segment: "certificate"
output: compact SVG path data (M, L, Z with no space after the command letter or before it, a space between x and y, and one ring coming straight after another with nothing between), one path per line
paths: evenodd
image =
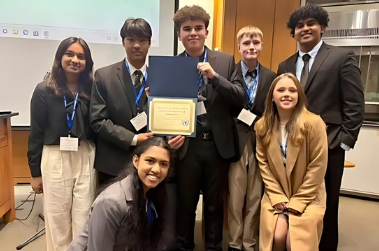
M196 137L196 105L198 97L198 72L197 68L198 58L185 57L149 56L149 86L150 88L147 107L148 115L147 130L160 135L182 135L188 137Z
M166 98L159 98L155 97L153 98L149 98L149 130L155 134L168 135L179 135L190 136L195 133L196 117L196 100L189 98L190 99Z

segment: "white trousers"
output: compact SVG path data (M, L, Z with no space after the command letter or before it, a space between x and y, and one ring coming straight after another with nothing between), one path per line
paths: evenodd
M94 200L96 187L96 173L94 167L95 147L93 142L81 140L78 152L60 151L59 146L44 146L42 154L41 166L43 186L44 208L46 235L47 251L66 251L73 239L81 233L87 221L91 205Z

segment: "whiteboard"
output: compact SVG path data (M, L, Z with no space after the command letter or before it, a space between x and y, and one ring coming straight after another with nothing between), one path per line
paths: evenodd
M71 35L83 37L86 41L88 36L89 44L94 62L94 70L122 60L125 56L125 51L123 47L119 31L125 20L130 17L141 17L148 20L153 30L153 43L148 55L173 55L174 47L174 24L172 20L174 13L175 1L162 0L158 1L144 0L139 2L128 0L120 0L100 1L112 6L112 14L104 6L93 8L94 1L86 0L77 1L68 8L60 7L71 1L45 0L34 1L26 0L1 0L0 9L0 111L8 111L19 112L19 116L12 118L12 126L30 126L30 101L34 88L43 78L47 71L51 69L55 53L61 40L53 31L59 29L66 38ZM37 19L35 14L24 12L33 7L35 11L41 8L47 13L49 9L53 11L54 21L51 16ZM91 37L90 33L97 27L102 36ZM44 30L50 23L49 36L44 37ZM32 34L37 27L41 28L38 38ZM108 34L114 34L111 32L117 33L118 40L116 41L113 35L108 40ZM80 22L84 17L88 17L92 22ZM25 7L15 9L15 3ZM18 29L17 34L13 34L13 29ZM55 4L41 4L44 2L52 2ZM140 2L149 2L150 4L140 4ZM33 6L26 4L33 1ZM27 35L24 35L24 30L28 30ZM82 8L77 8L79 2ZM2 33L7 28L7 34ZM156 1L160 4L151 4ZM29 25L24 23L29 20ZM70 30L74 33L67 34ZM113 27L107 29L108 25ZM20 26L24 28L13 28Z

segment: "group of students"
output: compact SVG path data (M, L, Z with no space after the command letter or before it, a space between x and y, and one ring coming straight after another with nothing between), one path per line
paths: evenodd
M277 74L264 67L258 59L263 47L263 34L258 28L251 26L243 27L237 34L238 49L243 59L236 64L233 56L211 50L204 45L210 17L200 6L186 6L177 11L173 17L178 37L186 49L178 56L199 58L197 69L202 76L199 80L199 101L204 104L206 112L197 116L196 138L187 138L182 136L158 137L143 129L137 130L131 121L139 114L146 111L149 88L148 70L146 59L151 42L152 28L143 18L127 19L120 32L127 57L121 61L97 70L92 78L93 63L89 47L83 39L72 37L63 40L57 49L50 77L37 85L31 100L31 121L28 156L32 177L31 184L35 193L43 193L47 244L47 251L191 250L195 249L194 238L196 209L200 193L203 193L204 237L206 250L222 250L224 207L224 198L227 193L229 240L229 251L338 250L338 199L344 164L344 152L354 147L363 119L364 104L363 91L358 64L351 53L324 43L321 39L329 20L327 12L317 5L306 5L293 12L287 25L299 45L299 51L280 64Z

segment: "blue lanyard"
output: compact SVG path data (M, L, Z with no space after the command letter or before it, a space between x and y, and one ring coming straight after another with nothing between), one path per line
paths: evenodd
M136 105L137 113L139 113L139 103L146 86L148 74L146 70L143 83L139 92L137 96L135 85L134 87L134 83L133 83L135 98L136 96L136 102L135 100ZM130 70L129 64L128 63L126 59L125 60L125 64L130 75L132 77Z
M147 198L147 212L150 224L150 226L153 226L153 220L154 220L151 204L150 202Z
M287 155L288 140L288 136L286 142L285 146L282 145L282 143L280 143L280 148L282 153L285 159Z
M199 70L198 75L198 92L201 88L202 84L202 80L203 76L201 72ZM207 49L205 49L204 58L203 62L207 62ZM185 54L187 58L188 56L188 55L186 51Z
M249 97L249 106L251 106L254 101L256 94L257 87L259 79L259 67L257 67L257 74L253 82L252 86L251 91L248 85L246 85L247 92ZM246 76L246 74L244 78L246 83L248 82Z
M74 104L73 111L70 119L68 113L66 113L67 119L67 123L69 131L69 136L70 138L72 127L73 127L73 123L76 112L78 96L78 93L77 93L74 100ZM64 97L64 103L66 109L67 106L67 102L65 94L63 97Z

